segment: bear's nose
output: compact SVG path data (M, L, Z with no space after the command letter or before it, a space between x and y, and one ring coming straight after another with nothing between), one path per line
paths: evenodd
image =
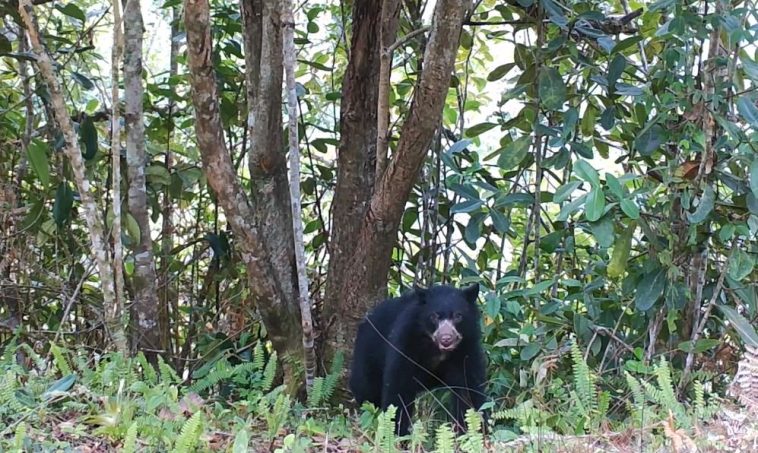
M451 334L443 334L440 338L440 343L444 346L451 346L455 341L455 337Z

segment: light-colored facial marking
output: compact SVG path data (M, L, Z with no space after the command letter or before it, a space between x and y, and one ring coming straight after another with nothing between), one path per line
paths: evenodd
M462 337L456 328L454 322L447 319L443 319L438 322L437 327L431 336L438 348L442 351L453 351L461 341Z

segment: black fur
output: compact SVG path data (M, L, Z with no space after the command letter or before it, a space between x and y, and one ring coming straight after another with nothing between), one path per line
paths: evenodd
M418 288L398 298L389 299L379 304L359 326L353 356L350 381L350 389L359 404L368 401L383 409L393 404L397 409L397 433L402 436L408 433L416 396L423 391L443 387L449 388L453 395L452 412L459 430L465 430L464 414L468 408L479 409L484 402L485 362L481 342L480 317L476 302L479 289L476 284L462 290L447 286L436 286L423 290ZM432 339L432 334L442 320L451 320L462 338L454 350L445 352Z

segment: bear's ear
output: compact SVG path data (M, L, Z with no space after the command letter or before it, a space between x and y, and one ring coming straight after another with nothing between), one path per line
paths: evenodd
M426 302L427 289L421 287L414 284L413 286L413 290L420 304L425 304Z
M466 288L462 290L465 299L470 303L475 304L477 300L479 293L479 283L474 283Z

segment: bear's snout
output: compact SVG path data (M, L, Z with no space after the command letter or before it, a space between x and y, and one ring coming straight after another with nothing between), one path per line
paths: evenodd
M455 327L454 323L449 320L441 320L432 336L433 341L434 341L439 349L443 351L451 351L456 347L462 338L460 334Z

